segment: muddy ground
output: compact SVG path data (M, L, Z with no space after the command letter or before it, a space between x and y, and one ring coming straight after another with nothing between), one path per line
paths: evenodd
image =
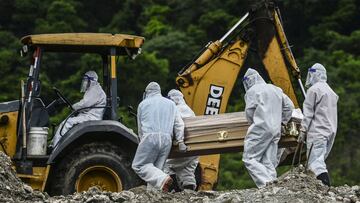
M310 173L305 173L303 167L296 168L279 178L278 182L270 185L262 189L253 189L222 191L209 191L195 192L187 190L179 193L165 193L158 191L147 191L145 186L134 188L130 190L117 193L101 192L96 188L92 188L86 192L76 193L72 195L51 197L48 194L32 190L30 186L24 184L16 177L16 173L11 167L11 163L9 158L0 151L0 202L56 202L60 203L65 202L71 203L86 202L92 203L115 202L200 202L261 202L333 202L360 203L360 186L347 186L333 187L329 188L325 186Z

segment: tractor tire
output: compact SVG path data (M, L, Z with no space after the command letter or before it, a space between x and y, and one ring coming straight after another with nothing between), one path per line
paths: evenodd
M72 194L75 192L87 191L91 187L95 186L104 191L117 192L135 187L143 183L141 180L132 170L130 156L121 150L120 147L107 142L105 143L93 143L85 144L67 154L61 161L57 163L51 176L50 195L65 195Z

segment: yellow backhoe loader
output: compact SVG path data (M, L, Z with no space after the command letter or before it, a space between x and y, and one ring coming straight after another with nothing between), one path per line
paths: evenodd
M52 195L67 194L86 190L92 186L97 186L104 190L111 191L119 191L133 187L142 183L132 170L130 165L138 143L137 135L118 120L117 110L116 56L125 55L134 58L139 52L144 41L143 37L119 34L69 33L67 34L47 34L26 36L20 40L23 44L22 53L30 55L30 67L26 83L22 87L22 99L10 102L0 103L0 150L10 156L14 163L18 176L35 189L48 192ZM282 88L298 107L296 95L292 84L292 80L298 80L303 93L300 77L300 73L292 54L282 27L279 11L272 3L265 2L255 6L223 37L218 41L210 42L193 62L182 70L176 80L178 86L184 94L186 100L197 115L222 113L226 111L227 104L235 83L241 74L245 70L244 63L251 48L257 52L265 68L264 72L274 84ZM46 106L43 102L40 93L40 84L39 77L43 55L49 52L62 52L91 53L100 55L103 60L103 84L107 97L107 105L99 108L105 108L104 118L100 121L89 121L77 125L64 134L55 150L40 155L28 153L28 142L32 139L31 135L49 125L49 112L56 103L65 103L71 108L71 104L58 89L54 88L54 92L60 98ZM205 190L212 189L217 182L220 155L201 156L198 173L200 189ZM221 94L212 99L215 87ZM209 98L217 102L208 103ZM70 116L78 112L74 111Z
M143 182L135 174L131 168L131 164L138 142L137 135L121 123L117 114L118 101L117 90L116 56L126 55L133 58L140 52L140 48L144 42L144 37L118 34L84 33L68 33L64 34L45 34L24 36L21 41L24 45L21 52L28 55L30 60L30 67L26 83L22 87L22 99L4 103L0 103L0 150L6 153L12 159L18 175L22 180L30 185L35 189L48 192L53 195L69 194L86 190L92 186L97 186L103 190L112 191L119 191L137 186ZM44 55L55 52L78 53L90 53L100 55L102 59L103 69L102 73L103 81L102 85L107 96L106 106L97 106L89 108L104 108L105 112L102 120L84 122L77 125L64 134L53 151L46 151L46 137L42 139L41 135L47 134L51 112L60 104L65 104L73 111L66 119L84 109L73 110L70 102L57 88L53 89L58 98L46 106L41 95L41 83L39 79L42 68L47 67L44 63Z

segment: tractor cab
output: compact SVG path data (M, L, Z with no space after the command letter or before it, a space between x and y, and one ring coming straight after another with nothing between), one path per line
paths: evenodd
M30 69L25 90L25 96L31 104L35 107L42 104L42 102L35 99L39 98L40 88L39 74L41 69L41 63L43 56L46 52L60 52L83 53L93 53L101 56L103 64L103 87L107 96L107 108L108 108L104 117L111 120L117 120L116 107L117 109L117 99L116 66L115 56L126 55L134 59L139 53L140 55L141 48L140 48L144 41L143 37L119 34L111 35L113 34L83 33L70 33L66 34L49 34L31 35L23 37L21 41L24 45L21 51L22 54L32 53ZM56 95L71 108L71 104L67 98L58 89L54 88ZM49 106L48 109L53 106Z
M130 160L135 152L138 140L136 134L120 122L117 114L118 100L117 89L116 56L127 56L133 59L141 52L141 47L144 42L144 37L121 34L91 33L62 33L60 34L42 34L25 36L21 39L22 45L21 56L30 55L30 67L26 81L22 85L21 100L12 101L0 104L0 116L3 121L0 127L0 132L4 132L3 139L9 141L2 145L1 149L13 159L19 177L36 189L44 191L47 187L51 188L48 183L60 185L64 188L65 182L59 177L60 171L69 170L75 166L60 170L64 163L68 163L78 148L85 148L89 145L99 148L99 152L89 152L93 157L106 151L112 151L120 156L120 151L125 152L121 155ZM102 81L102 87L106 95L106 105L86 107L87 108L104 108L103 120L86 121L72 127L68 132L64 132L60 140L53 150L46 150L47 140L40 142L38 135L47 134L52 114L59 105L66 105L71 111L64 122L84 109L72 110L72 103L57 87L52 88L58 98L46 103L41 96L41 89L40 72L44 65L44 56L48 53L59 53L94 54L100 56L102 60L102 70L98 74ZM120 158L109 165L110 160L103 160L103 163L97 159L92 163L84 163L83 167L76 175L72 174L74 181L72 185L66 187L59 194L69 193L86 190L96 183L108 186L103 190L118 191L134 185L130 183L131 169L127 163L120 163L125 158ZM52 189L52 194L56 194L58 189ZM44 154L39 148L46 149ZM79 163L79 161L73 161L73 164ZM61 174L62 177L69 174ZM124 171L118 168L123 167Z

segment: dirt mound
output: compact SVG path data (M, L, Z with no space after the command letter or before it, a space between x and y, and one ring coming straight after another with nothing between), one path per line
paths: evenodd
M215 202L287 202L360 202L360 187L356 186L350 187L346 185L339 187L332 187L330 188L324 185L311 173L305 173L304 168L301 166L288 172L279 178L277 182L270 184L264 188L260 189L235 190L216 194L217 197L214 198Z
M87 202L91 203L116 202L207 202L335 202L360 203L360 186L349 186L333 187L329 188L325 186L311 174L305 173L303 167L296 168L279 178L277 182L273 183L262 189L253 189L222 191L206 191L196 192L188 190L177 193L165 193L153 190L148 191L145 186L134 188L128 191L123 191L118 193L102 192L95 188L90 188L88 191L67 196L62 196L50 197L45 193L34 191L27 185L23 183L16 176L15 172L11 166L10 159L0 151L0 202L45 202L58 203L69 202L74 203Z
M42 201L49 197L46 193L42 193L37 191L33 191L31 187L27 185L22 183L20 179L17 177L15 172L12 167L10 158L0 151L0 202L19 202L23 201L27 202L31 201L34 202L38 201Z

